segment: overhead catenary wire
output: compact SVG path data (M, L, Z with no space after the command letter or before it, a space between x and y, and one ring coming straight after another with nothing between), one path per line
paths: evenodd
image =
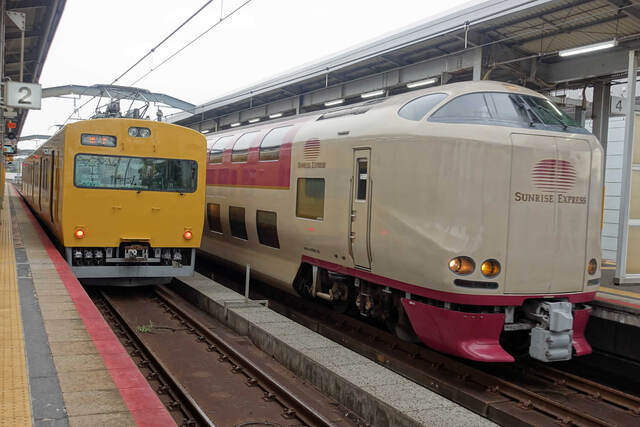
M229 18L241 9L253 1L254 0L247 0L225 16L220 18L220 20L201 33L172 54L161 62L155 67L150 69L147 73L144 74L132 83L131 82L131 86L133 86L166 63L192 44L198 40L210 31Z
M429 58L428 61L451 57L458 55L467 50L478 49L495 45L522 37L539 33L541 25L536 25L523 30L518 33L494 39L474 46L466 49L459 49ZM368 59L375 55L387 53L393 49L399 49L425 40L423 39L418 39L397 47L381 50L373 54L367 53L354 58L349 58L341 62L335 63L330 67L334 70L339 69L343 66ZM254 94L256 87L239 92L225 95L218 99L204 103L184 112L192 114L198 114L200 109L204 109L214 102L228 101L232 99L237 99L245 96ZM316 69L312 69L300 75L292 76L287 76L282 80L272 83L267 84L259 89L261 91L271 90L281 85L285 85L295 81L316 76L320 71ZM624 10L633 7L634 3L629 5L605 9L594 12L589 11L590 17L596 19L614 13L619 13ZM496 62L489 65L491 67L529 59L536 58L557 53L557 51L545 52L533 53L528 56L504 61ZM453 26L442 32L442 34L446 34L465 29L465 24ZM570 24L584 20L584 16L579 16L572 19L566 19L563 25ZM626 39L633 39L640 37L640 33L636 33L618 39L619 42ZM322 69L322 74L325 76L329 69ZM579 32L590 33L587 31L583 31L575 30ZM484 17L478 21L480 22L487 17ZM174 115L170 115L166 117L171 117ZM470 25L474 25L473 21Z
M158 48L168 40L203 10L214 0L207 0L200 8L191 15L148 52L144 55L124 72L114 79L111 83L112 86L138 65ZM73 111L63 123L62 127L78 112L97 97L97 95L95 95L78 107L74 107ZM88 88L78 95L80 98Z
M152 48L144 55L137 61L121 74L112 81L110 85L114 84L127 74L134 68L150 55L158 48L168 40L211 3L214 1L212 0L208 0L195 12L184 21L160 42Z

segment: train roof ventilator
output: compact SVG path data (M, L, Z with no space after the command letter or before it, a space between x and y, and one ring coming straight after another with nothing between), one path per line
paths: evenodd
M570 360L572 355L573 322L572 309L572 304L569 302L528 301L525 305L525 315L532 320L537 321L537 326L531 329L531 337L529 353L532 358L545 362Z

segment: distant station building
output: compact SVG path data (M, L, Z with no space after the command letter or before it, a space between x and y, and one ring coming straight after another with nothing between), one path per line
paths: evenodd
M640 254L640 217L629 217L629 203L634 193L640 200L640 188L632 189L632 143L634 121L639 108L635 97L640 43L640 2L633 0L492 0L423 21L334 56L302 67L197 106L191 110L170 116L168 120L206 133L249 124L362 101L366 98L384 97L420 88L460 81L488 79L516 83L549 95L568 113L591 129L607 150L606 196L603 230L603 257L617 261L616 279L621 282L640 281L640 270L627 270L627 248ZM612 111L617 118L609 121ZM577 95L578 102L569 101Z

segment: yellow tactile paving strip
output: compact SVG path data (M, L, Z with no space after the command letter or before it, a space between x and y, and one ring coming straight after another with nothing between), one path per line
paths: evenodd
M13 193L14 220L17 224L29 262L34 287L51 351L70 426L135 426L135 422L76 309L55 267L43 245L17 194Z
M0 212L0 426L32 426L31 417L30 398L26 365L16 270L8 194L4 195ZM0 191L8 191L6 187Z
M617 289L601 287L598 291L601 293L613 294L617 295L624 296L636 299L640 299L640 294L636 292L626 291Z

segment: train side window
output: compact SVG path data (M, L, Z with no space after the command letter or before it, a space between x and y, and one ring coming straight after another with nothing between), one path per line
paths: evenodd
M233 139L233 135L227 135L229 136L224 136L218 139L213 145L209 153L209 163L222 163L224 150Z
M232 236L244 240L248 240L246 227L245 216L245 208L240 207L229 206L229 219L231 232Z
M275 248L280 248L277 231L277 212L257 210L256 215L256 220L258 237L261 244Z
M232 162L248 162L248 152L251 145L258 133L258 131L254 131L243 134L236 142L233 147L232 154Z
M223 232L222 229L220 213L220 204L207 203L207 215L209 230L214 232L221 233Z
M472 93L457 97L446 104L430 116L429 121L449 123L482 123L493 120L486 97L484 93Z
M283 127L275 128L268 132L264 138L260 146L259 159L261 161L271 161L279 159L281 145L284 141L284 138L291 128L293 126L285 126Z
M405 104L397 113L402 117L411 120L418 121L422 119L430 110L448 96L443 93L433 93L412 100Z
M298 178L297 183L297 192L296 215L298 217L316 220L323 220L324 213L325 182L324 178Z
M368 167L368 162L366 158L362 158L357 160L357 189L356 200L362 201L366 200L367 196Z

